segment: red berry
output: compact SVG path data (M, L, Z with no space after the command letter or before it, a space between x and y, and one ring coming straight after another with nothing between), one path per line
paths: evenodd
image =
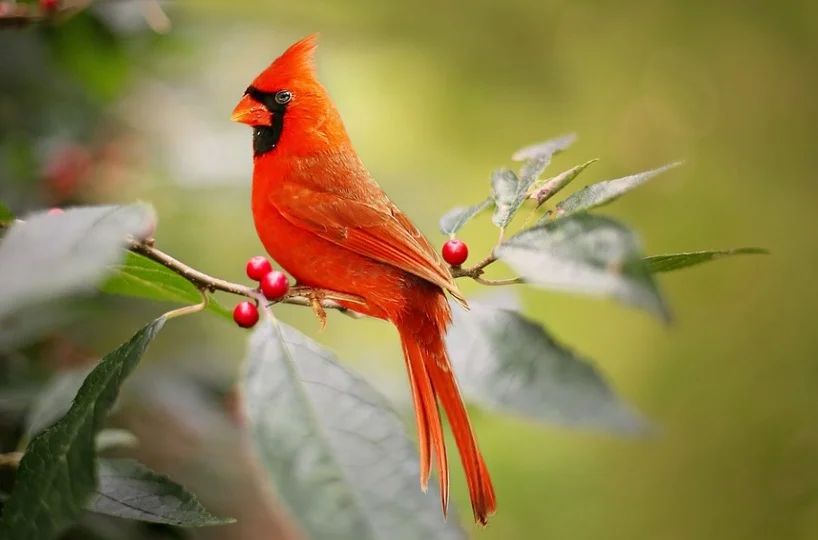
M442 255L445 261L451 265L458 266L465 262L468 257L468 248L465 242L455 239L449 239L444 245L442 249Z
M55 215L62 214L64 211L62 209L58 208L54 207L56 208L52 208L47 211L47 215Z
M51 13L55 12L58 8L61 0L40 0L40 4L42 9L47 13Z
M272 271L272 266L269 260L262 256L254 256L248 260L246 267L247 276L254 281L260 281L268 274Z
M269 300L277 300L283 297L289 290L289 281L286 275L279 271L272 271L265 275L260 284L262 293Z
M251 328L259 321L259 315L257 307L252 303L248 301L243 301L236 305L233 312L233 318L237 325L243 328Z

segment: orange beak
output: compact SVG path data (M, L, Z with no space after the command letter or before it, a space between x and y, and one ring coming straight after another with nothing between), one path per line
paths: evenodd
M245 95L232 112L231 121L242 123L252 126L271 125L271 114L264 106L249 95Z

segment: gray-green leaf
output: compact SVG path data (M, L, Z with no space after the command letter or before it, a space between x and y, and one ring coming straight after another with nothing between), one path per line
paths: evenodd
M31 441L20 463L14 487L0 518L0 538L11 540L47 540L54 537L67 525L77 519L97 485L97 467L94 440L117 397L121 385L136 366L149 344L165 323L165 317L161 317L139 331L127 342L105 356L88 376L79 391L69 411L56 423Z
M493 172L491 178L491 183L492 191L491 196L495 204L495 210L492 219L493 223L500 228L504 228L511 220L518 209L521 203L517 201L519 188L519 181L515 173L509 169L503 168Z
M761 248L739 248L727 250L711 250L650 256L645 258L651 272L656 273L673 271L734 255L749 254L769 254L768 250Z
M601 206L610 202L661 173L681 165L683 162L675 162L656 169L618 179L600 182L586 187L571 195L557 205L558 215L569 214Z
M118 517L185 527L200 527L226 524L236 522L231 518L220 518L212 515L188 492L181 485L133 460L127 459L100 459L98 472L99 484L96 492L87 505L88 509L95 512Z
M529 283L551 289L613 297L623 303L643 308L668 322L670 318L669 311L643 258L639 242L635 234L623 225L609 218L584 214L578 214L523 231L509 239L495 250L496 255L508 264Z
M541 156L553 156L563 151L572 145L577 139L577 135L571 133L539 143L524 147L513 154L512 159L515 161L523 161L537 158Z
M193 284L168 268L140 254L128 251L124 256L123 260L111 265L114 274L98 288L105 293L136 297L159 301L166 301L184 304L197 304L201 299L199 292ZM207 309L228 319L232 319L232 313L220 303L212 294L208 294L209 300Z
M554 340L541 325L514 311L486 306L477 301L470 304L470 311L454 310L454 323L447 338L448 347L460 385L468 400L502 412L516 414L529 419L557 425L629 434L647 432L648 424L633 409L618 398L605 378L593 364Z
M249 427L259 455L279 494L311 538L377 540L466 538L454 515L444 522L441 515L439 491L433 484L425 494L420 491L418 457L401 421L384 398L362 379L337 363L334 355L291 327L276 321L264 321L251 337L245 386Z
M530 197L537 200L537 206L541 205L571 182L587 167L598 160L594 159L582 164L574 167L546 181L532 192Z
M43 302L85 290L91 291L109 270L109 266L124 256L121 249L129 235L141 236L147 233L155 220L153 210L147 205L136 204L125 206L104 206L71 208L61 214L49 215L44 211L28 216L24 222L14 223L0 244L0 320L25 305Z
M453 236L470 220L480 212L493 204L493 200L489 198L475 205L467 207L456 207L450 210L439 219L439 228L442 234Z

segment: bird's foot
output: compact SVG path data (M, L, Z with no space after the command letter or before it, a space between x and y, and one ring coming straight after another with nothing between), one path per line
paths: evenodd
M363 304L364 300L356 296L325 289L320 289L297 284L290 289L289 296L299 297L304 299L303 305L307 305L312 308L313 312L318 320L320 325L320 331L325 330L327 323L327 316L325 308L338 309L346 313L348 309L337 303L338 300Z

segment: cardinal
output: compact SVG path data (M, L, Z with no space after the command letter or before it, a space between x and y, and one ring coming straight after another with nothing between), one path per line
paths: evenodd
M426 491L434 459L437 467L444 519L448 508L449 476L446 447L438 404L445 410L464 468L475 521L484 525L496 506L494 489L459 390L443 340L452 317L446 293L467 309L467 303L446 265L415 225L397 208L371 176L354 149L340 115L324 86L318 81L313 60L317 36L311 35L295 43L253 80L233 112L231 120L252 126L253 159L252 212L258 236L271 257L311 294L315 307L327 290L349 296L337 302L354 311L391 322L398 329L412 393L419 443L421 488Z

